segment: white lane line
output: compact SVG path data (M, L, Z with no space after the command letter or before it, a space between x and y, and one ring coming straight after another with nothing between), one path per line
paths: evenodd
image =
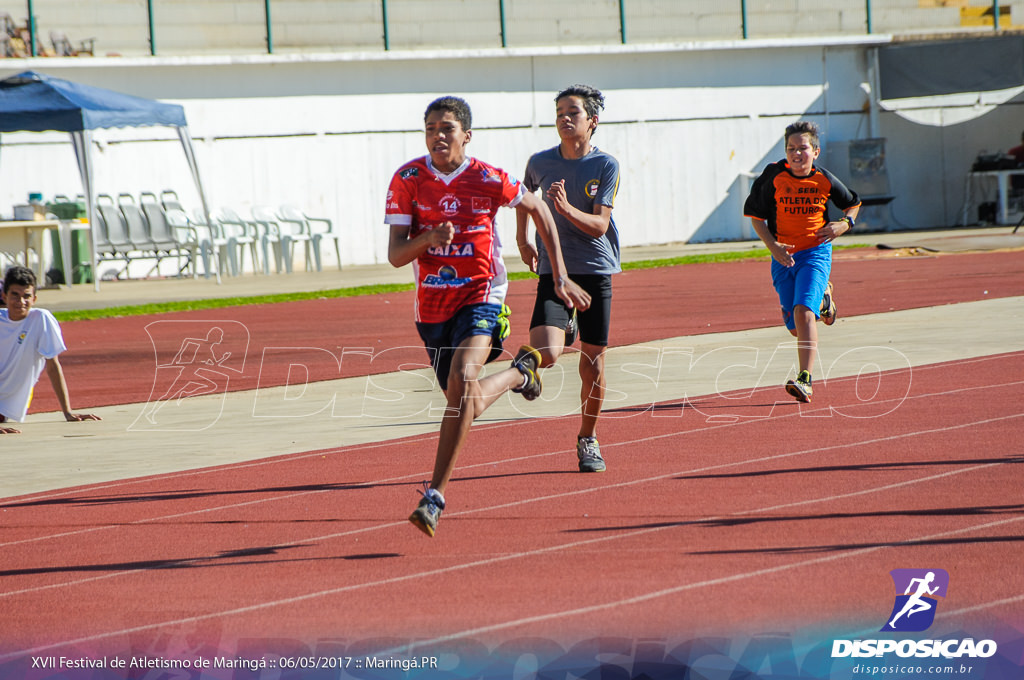
M1013 414L1001 417L853 442L813 448L660 474L654 476L553 494L452 513L448 517L457 517L514 507L527 503L540 502L650 483L680 476L699 474L723 469L860 446L889 442L910 437L947 432L1017 418L1024 414ZM307 495L327 493L332 490L316 490L295 493L269 499L263 498L134 521L128 525L142 525L260 504L270 501L289 499ZM72 579L42 586L0 593L0 598L57 588L69 587L125 575L150 571L154 566L120 571L81 579ZM404 525L404 522L393 522L317 536L300 538L279 547L291 547L313 542L321 542ZM119 528L125 525L115 524L2 543L0 547L4 547ZM615 445L626 445L738 426L758 421L741 421L692 430L640 438ZM558 451L521 457L527 459L562 454ZM960 390L954 390L915 397L944 396ZM367 484L377 484L415 477L411 475ZM777 418L797 417L799 413L789 413ZM475 466L491 465L494 463L480 463Z
M310 490L215 506L173 514L135 520L130 525L153 523L225 510L230 510L265 503L289 500L309 495L331 492L332 488L321 490ZM733 422L721 423L694 429L657 435L603 445L605 449L642 443L672 437L699 434L720 429L766 422L766 418L755 418ZM0 548L53 539L79 535L119 528L123 524L115 524L75 530L0 543ZM564 449L503 459L496 461L485 461L459 467L460 472L483 467L490 467L496 464L508 464L554 456L564 454ZM880 401L879 404L898 402L954 395L958 393L974 391L973 387L955 389ZM354 483L350 486L372 486L409 480L413 481L421 479L428 473L419 472L400 476L365 482ZM724 464L718 467L732 467L771 459L758 458ZM1018 386L1024 384L1024 380L994 385L989 385L988 389ZM787 418L805 416L803 412L797 411L771 417L776 420ZM228 468L232 470L258 466L262 464L258 461ZM689 474L716 468L712 467L693 471L670 473L674 475ZM22 505L33 501L20 500L17 504L8 503L7 507ZM386 445L386 441L369 447L360 446L358 450ZM502 427L518 423L497 423L492 427ZM593 487L583 492L615 487L610 487ZM175 473L172 477L187 476L191 473ZM810 449L796 454L813 453L818 449ZM641 479L639 482L652 481L661 477ZM323 451L302 456L323 455ZM301 458L290 457L289 460L300 460ZM346 448L338 452L347 452L351 450ZM224 471L223 467L212 471ZM6 506L0 503L0 509ZM381 527L394 525L386 524Z
M898 546L907 546L962 534L975 532L1023 521L1024 517L1015 517L959 529L895 541L883 545L867 547L779 566L743 572L722 577L680 585L635 596L588 606L533 616L466 630L426 640L419 640L407 645L376 652L380 656L394 656L413 649L478 635L503 631L525 625L540 623L575 616L587 615L627 605L633 605L695 589L720 585L762 576L774 575L781 572L858 556ZM960 611L976 611L995 606L999 606L1020 598L1010 598L995 601Z
M319 456L347 454L389 446L412 444L436 439L436 432L424 435L411 435L406 438L331 448L209 467L126 479L8 498L0 502L0 508L72 496L120 487L208 474L213 474L250 468L289 463ZM964 358L953 362L945 362L884 371L886 375L897 375L910 371L943 370L952 365L960 366L975 363L999 360L1003 355ZM474 431L514 426L525 420L534 420L538 418L524 417L515 420L496 422L479 422L474 425ZM751 392L745 388L721 394L695 395L686 398L693 399L710 396L723 397L737 393L747 395ZM859 380L858 375L827 379L830 384ZM575 418L579 415L575 413L562 416L542 416L544 420L556 421ZM755 386L754 390L774 390L777 386L759 388ZM527 457L521 457L509 460L519 461ZM654 404L639 404L646 407Z
M640 536L729 517L721 517L625 531L614 535L597 537L450 566L442 568L324 590L243 607L103 633L0 655L0 661L70 645L75 645L170 626L179 626L211 619L244 614L362 589L396 584L422 578L428 578L513 560L574 549L585 546ZM414 643L418 646L564 617L579 615L626 604L632 604L692 589L711 586L858 555L902 544L909 545L951 535L984 529L1024 520L1018 517L901 541L798 562L768 569L757 570L684 585L606 603L507 622L486 627L472 629L433 640ZM812 502L826 503L846 497L881 492L996 466L1005 463L986 463L862 491L829 495ZM836 446L811 449L802 453L831 450L905 438L925 434L955 430L1024 416L1024 413L956 425ZM757 459L761 461L800 455L801 451ZM530 500L534 501L583 493L577 491ZM459 513L468 514L516 504L505 504L489 508ZM651 479L661 479L674 475L660 475ZM640 482L629 482L611 486L624 486ZM710 466L699 471L719 468L724 466ZM346 535L356 532L343 532L330 537ZM405 525L400 521L386 526Z

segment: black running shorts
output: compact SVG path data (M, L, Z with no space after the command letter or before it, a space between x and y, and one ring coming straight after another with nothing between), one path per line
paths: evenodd
M578 311L579 338L581 342L598 346L608 346L609 336L612 294L611 275L573 275L569 277L591 296L591 306L585 311ZM539 275L537 294L530 327L551 326L564 329L570 319L570 312L563 301L555 294L552 274Z

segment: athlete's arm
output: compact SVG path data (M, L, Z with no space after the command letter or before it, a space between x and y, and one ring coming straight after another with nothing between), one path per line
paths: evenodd
M100 417L92 414L85 414L73 413L71 410L69 393L58 357L54 357L46 360L45 365L45 369L52 387L54 390L63 413L67 421L100 420Z
M568 200L564 187L564 180L559 180L551 185L547 193L548 198L552 201L556 211L567 219L575 226L585 233L594 238L599 238L607 232L610 223L612 207L595 203L592 214L587 213L573 206Z
M529 240L528 225L529 214L518 205L515 211L517 223L516 240L519 253L522 260L529 268L531 272L536 273L537 271L539 254L534 244Z
M547 251L551 265L556 294L569 306L584 310L590 307L590 295L568 278L561 251L557 228L545 202L532 193L524 193L516 206L529 214Z
M6 418L3 414L0 414L0 434L20 434L20 430L12 427L8 427L1 424L8 422Z
M425 231L410 239L411 226L407 225L391 225L388 253L389 262L395 267L401 267L414 261L431 246L442 247L451 244L454 234L454 227L450 221Z
M794 263L794 259L788 249L793 246L779 242L768 227L767 222L762 219L751 217L752 226L759 237L765 244L774 259L780 264L786 267L792 267Z
M834 240L851 229L851 225L850 221L844 218L834 222L827 223L815 232L817 238L819 243L826 243ZM846 210L844 215L854 220L859 212L860 205L858 205Z

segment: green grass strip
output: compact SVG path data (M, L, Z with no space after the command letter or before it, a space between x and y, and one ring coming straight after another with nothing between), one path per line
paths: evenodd
M238 297L217 298L183 301L176 301L95 309L55 312L58 321L75 321L180 312L317 299L350 297L409 291L414 289L414 284L403 284L367 285L319 291ZM767 258L771 255L765 247L747 250L720 252L626 262L621 265L624 271L706 263L716 263ZM527 272L509 272L509 280L518 280L537 278L534 274ZM870 247L862 244L835 246L835 248L857 248Z
M702 254L688 255L662 259L640 260L622 263L623 271L664 267L692 264L717 263L737 261L751 259L762 259L771 256L767 248L759 248L750 250L721 252Z
M95 309L54 312L54 316L60 321L73 321L134 316L241 306L287 302L327 298L349 297L409 291L414 288L413 283L407 284L389 284L367 285L329 290L238 297L216 298L181 301L176 301Z

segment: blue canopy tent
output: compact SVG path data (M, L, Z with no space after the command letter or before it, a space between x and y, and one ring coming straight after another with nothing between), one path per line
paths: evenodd
M89 225L96 224L91 151L92 145L92 130L99 128L150 126L168 126L176 129L191 170L208 221L209 210L182 106L150 100L48 76L30 70L0 81L0 133L20 131L65 131L69 133L75 150L83 185ZM99 278L96 266L96 233L90 228L92 243L92 267L95 289L99 291Z

